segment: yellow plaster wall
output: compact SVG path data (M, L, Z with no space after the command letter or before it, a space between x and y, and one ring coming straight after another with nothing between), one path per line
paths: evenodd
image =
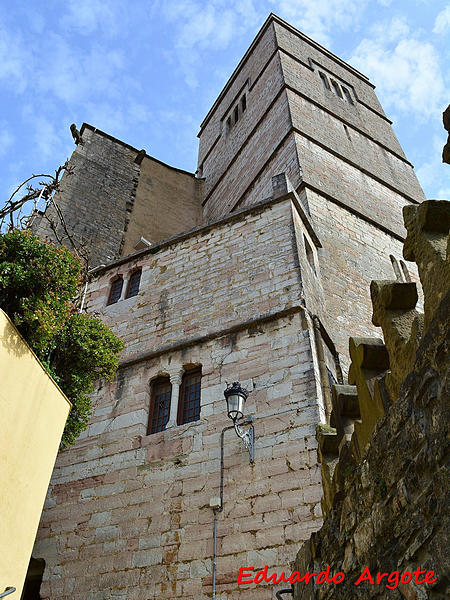
M47 373L4 312L0 310L0 530L0 594L8 585L18 588L10 598L20 598L21 593L45 498L65 423L70 410L70 403Z

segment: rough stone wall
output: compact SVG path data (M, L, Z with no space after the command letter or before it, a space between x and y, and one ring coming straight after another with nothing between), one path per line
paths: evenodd
M201 223L201 204L202 182L189 173L170 167L150 157L145 156L140 166L140 171L133 208L124 238L123 248L121 254L127 255L135 251L134 247L139 240L141 236L151 243L155 243L192 228Z
M329 564L331 573L344 572L345 580L341 583L294 583L294 600L330 598L405 598L412 600L447 598L450 590L450 566L446 549L449 537L448 440L448 420L450 301L450 203L445 201L427 201L419 207L405 207L404 216L408 233L404 248L404 258L417 262L424 293L424 315L416 311L417 294L414 283L372 281L373 322L382 327L386 346L378 339L350 338L351 365L348 386L334 386L332 424L337 429L320 427L318 434L324 492L322 504L327 517L321 530L314 534L299 552L294 568L303 574L307 571L318 573ZM367 565L376 584L366 581L355 587L355 583ZM414 573L419 566L421 575L412 579L407 575L399 582L396 574ZM378 572L387 574L377 585L376 578ZM428 570L435 573L427 578L432 581L424 582Z
M292 156L297 164L278 170L286 172L296 189L303 178L328 194L334 195L353 206L357 205L367 214L383 212L383 222L390 227L392 203L398 210L398 203L423 201L424 196L416 178L374 93L374 87L367 78L326 50L273 15L265 24L216 102L202 125L200 133L199 165L205 180L204 215L208 219L223 215L239 206L246 205L265 197L265 189L271 176L276 175L273 168L281 149L289 146L291 135L296 137L297 150ZM325 89L319 76L319 69L346 87L353 97L353 104ZM227 134L225 123L230 112L243 92L247 92L247 109ZM402 230L402 226L393 222L394 231ZM383 209L385 196L388 208ZM346 175L340 177L341 168Z
M369 285L373 278L392 278L394 273L389 256L394 256L399 262L402 257L402 242L385 231L319 194L307 189L306 193L313 223L322 245L317 251L318 260L320 267L320 279L324 292L324 304L320 315L339 352L344 370L348 371L348 330L358 337L372 336L374 331L370 316L372 307L370 299ZM415 263L408 262L407 267L413 281L419 281Z
M230 423L226 416L223 392L227 382L236 376L252 390L247 411L255 415L256 455L254 466L250 466L248 455L233 431L226 432L224 509L218 521L217 593L220 598L236 598L240 592L236 582L240 566L266 564L275 569L294 559L296 547L320 525L320 475L316 455L315 424L318 419L316 391L310 369L311 358L308 337L298 314L193 347L187 351L174 352L120 371L116 384L100 389L95 397L95 413L88 430L71 449L61 453L55 469L33 556L44 557L47 564L40 596L44 599L82 598L86 600L161 598L210 599L213 544L213 512L209 505L210 498L219 495L220 471L220 431ZM176 373L187 363L202 364L202 404L200 420L146 436L149 401L149 381L160 373ZM248 598L272 599L272 591L259 589L247 593Z
M76 240L86 242L91 266L109 262L125 254L134 253L134 246L142 236L149 241L156 242L191 228L199 223L201 212L201 196L202 183L191 174L168 166L145 155L139 164L135 162L139 151L84 123L81 129L83 143L78 145L70 160L74 173L63 176L60 193L55 198L63 214L69 230ZM55 239L46 219L38 215L33 224L33 231L42 238ZM48 213L58 222L54 215L54 210L51 206ZM59 234L64 236L60 225Z
M123 236L133 205L139 172L139 167L133 162L137 151L108 137L96 134L91 127L83 129L83 144L79 145L69 161L75 171L69 176L63 176L60 192L56 195L56 199L71 233L77 242L87 241L91 266L111 261L120 255ZM42 238L56 240L46 219L39 215L33 224L33 231ZM58 223L53 207L48 207L49 215ZM58 229L61 234L61 225Z
M100 382L94 397L94 413L90 425L73 447L59 454L33 555L47 561L40 596L51 599L82 598L88 600L154 597L211 598L213 513L208 500L220 492L220 432L228 425L223 394L226 383L237 378L252 391L248 400L248 414L253 415L256 435L255 465L249 466L248 455L233 431L226 432L224 510L219 516L217 590L220 598L235 598L241 593L236 581L240 566L259 565L278 569L294 558L296 547L320 525L320 474L317 462L316 424L320 419L320 405L310 320L302 307L300 265L293 253L294 234L290 199L255 207L168 244L154 254L149 251L111 267L92 284L89 309L98 310L127 344L116 380L111 386ZM182 370L194 365L202 365L201 420L146 436L150 396L150 381L165 372L176 382ZM139 296L105 308L109 280L116 271L128 272L137 264L144 268ZM248 598L272 598L272 589L248 591Z
M230 220L225 220L210 228L202 228L198 232L167 243L110 267L99 275L91 285L87 305L89 311L101 313L104 320L111 325L126 345L121 359L126 360L133 359L150 350L197 338L230 328L240 323L269 314L293 309L301 304L302 292L300 271L292 251L292 221L290 201L268 204ZM141 291L137 297L121 300L115 304L106 307L111 280L119 273L125 277L137 266L142 267Z

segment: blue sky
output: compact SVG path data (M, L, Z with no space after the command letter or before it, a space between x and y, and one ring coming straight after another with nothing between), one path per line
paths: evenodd
M274 12L370 77L387 114L394 122L394 129L429 198L450 198L450 167L441 164L441 153L446 137L442 124L442 111L450 101L450 2L445 0L219 0L204 2L197 0L138 1L98 0L20 1L1 0L0 25L0 170L6 198L14 187L32 173L54 171L75 149L68 126L74 121L79 127L85 121L172 165L195 172L199 124L269 13Z

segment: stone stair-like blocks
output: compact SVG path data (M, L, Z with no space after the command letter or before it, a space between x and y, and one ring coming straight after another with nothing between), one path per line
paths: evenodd
M365 454L376 426L399 396L401 386L408 374L413 370L420 342L435 312L450 288L450 202L431 200L417 206L407 206L403 211L407 235L404 246L404 257L417 263L424 294L425 315L416 310L418 295L415 282L383 281L372 281L370 289L373 308L372 323L382 328L384 340L376 338L349 338L349 349L351 361L348 377L348 385L334 385L332 389L332 409L330 425L319 425L317 431L324 495L322 502L323 514L327 515L338 492L344 493L346 476Z
M353 444L358 453L356 458L360 459L379 419L383 417L389 405L389 400L385 390L384 377L389 366L389 355L383 341L377 338L349 338L349 353L352 360L348 377L349 384L354 385L357 391L359 417L355 422L354 428L355 432Z
M386 386L393 401L397 398L401 384L413 367L423 328L423 316L415 308L418 298L416 284L413 282L403 283L395 281L372 281L370 288L373 310L372 324L382 327L386 347L390 360L390 372L386 377Z
M443 200L430 200L418 206L412 205L403 207L403 214L407 235L404 245L403 253L405 260L416 261L424 295L424 332L425 332L437 308L449 289L450 281L450 202Z

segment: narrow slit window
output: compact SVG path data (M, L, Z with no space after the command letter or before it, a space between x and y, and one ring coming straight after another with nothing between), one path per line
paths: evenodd
M151 383L151 397L149 418L147 435L165 430L170 414L171 394L172 388L169 377L160 377Z
M306 236L304 236L304 242L307 260L314 273L315 274L316 274L316 270L313 251L311 246L306 238Z
M246 95L244 94L241 99L241 109L243 113L246 109Z
M121 275L112 282L108 299L107 306L118 302L121 296L123 284L123 279Z
M397 281L401 282L403 281L402 276L397 259L392 255L391 254L389 258L390 258L394 273Z
M141 269L134 271L131 275L129 279L126 296L126 298L134 297L138 294L139 290L141 275Z
M239 118L239 109L238 105L237 105L234 110L234 124L236 124Z
M331 80L332 85L337 96L343 99L343 96L339 85L335 80Z
M330 85L327 76L323 73L319 71L319 75L323 84L324 88L328 90L332 89L330 87Z
M349 103L353 105L354 103L351 95L348 89L344 87L342 87L342 88L345 98Z
M410 275L407 267L403 260L400 260L400 265L403 272L403 274L405 282L411 282L411 277Z
M229 117L228 118L226 122L226 133L228 134L230 132L231 126L231 116Z
M178 425L191 422L196 421L200 418L201 379L201 368L189 371L184 373L180 390L180 396L178 408Z

